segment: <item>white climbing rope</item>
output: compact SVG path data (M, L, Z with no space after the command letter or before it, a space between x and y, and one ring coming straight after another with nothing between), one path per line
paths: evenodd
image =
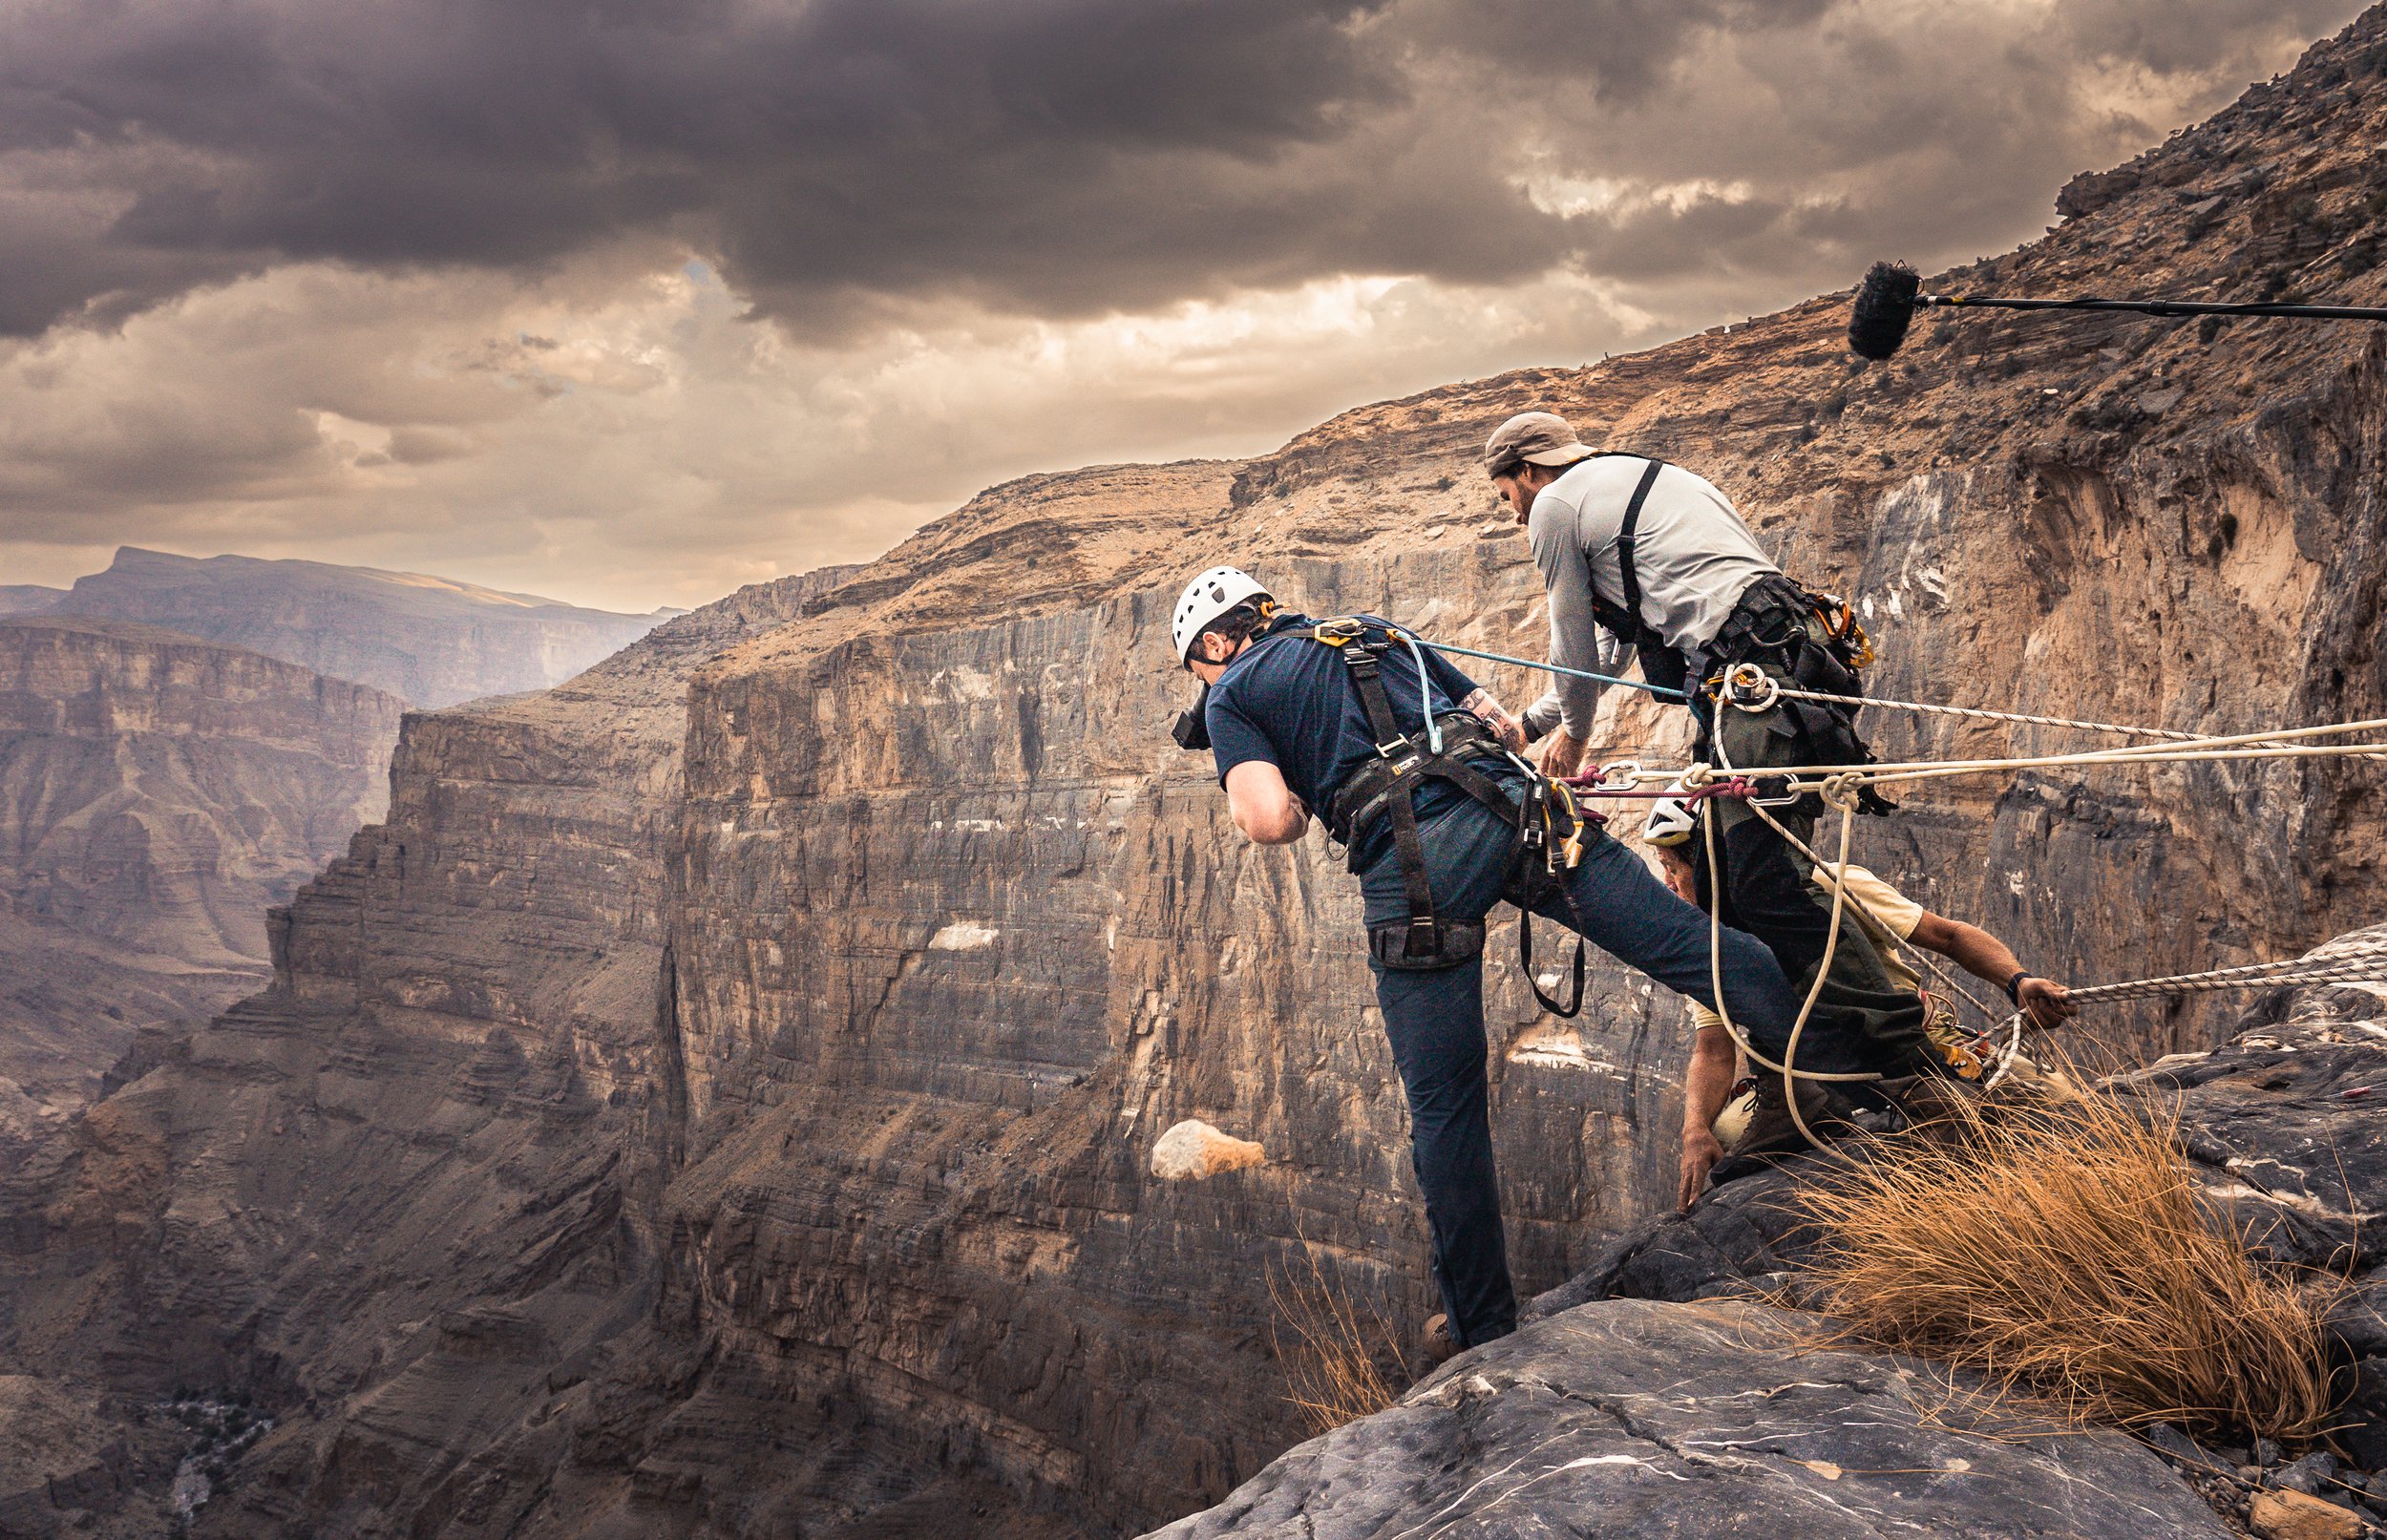
M2387 981L2387 937L2337 942L2302 957L2191 974L2144 979L2068 990L2073 1001L2092 1002L2218 991L2334 981Z
M1768 780L1783 779L1786 791L1819 791L1827 783L1852 776L1858 784L1882 784L2009 770L2272 758L2364 756L2387 753L2387 743L2314 744L2308 740L2355 733L2387 731L2387 717L2294 728L2207 737L2062 754L1985 759L1875 763L1858 767L1843 765L1766 767L1762 773Z
M1846 706L1852 705L1993 722L2133 736L2186 743L2196 741L2198 734L2172 729L1973 707L1967 707L1861 695L1844 696L1800 688L1775 682L1775 693L1782 697Z

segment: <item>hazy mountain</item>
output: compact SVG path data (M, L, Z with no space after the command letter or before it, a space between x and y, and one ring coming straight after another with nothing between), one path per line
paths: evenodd
M477 697L543 688L561 682L641 636L678 610L631 615L583 608L534 595L502 592L443 578L319 562L226 556L200 559L124 546L105 572L81 578L52 612L139 622L252 651L389 692L416 707L440 707Z
M30 614L46 611L66 596L67 590L32 584L0 584L0 616Z

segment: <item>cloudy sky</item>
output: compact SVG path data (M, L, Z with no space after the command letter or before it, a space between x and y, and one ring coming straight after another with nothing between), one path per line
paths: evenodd
M0 0L0 582L70 582L122 543L407 567L626 610L705 601L742 582L875 554L986 484L1036 469L1261 451L1342 407L1526 363L1579 363L1846 285L1879 255L1944 265L2036 237L2069 174L2117 162L2219 106L2359 11L2350 0Z

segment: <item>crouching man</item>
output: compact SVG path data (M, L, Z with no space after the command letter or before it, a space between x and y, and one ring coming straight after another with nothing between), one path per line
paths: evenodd
M1894 987L1915 994L1926 1005L1926 1036L1932 1052L1959 1082L1979 1083L1989 1067L1971 1036L1958 1027L1949 1002L1924 989L1922 977L1899 955L1892 938L1945 957L1977 977L1997 986L2032 1025L2046 1030L2078 1014L2064 986L2025 970L2006 943L1982 928L1931 912L1862 866L1842 867L1847 914L1875 946ZM1691 1011L1696 1030L1691 1065L1686 1074L1679 1208L1688 1211L1714 1177L1724 1182L1761 1168L1763 1155L1804 1148L1804 1138L1764 1117L1755 1088L1736 1097L1739 1056L1722 1019L1697 1002ZM1643 832L1667 889L1688 903L1705 905L1698 870L1699 814L1679 801L1665 798L1653 806ZM2078 1093L2065 1077L2017 1054L2008 1066L2008 1083L2035 1087L2044 1097L2062 1100ZM1829 900L1832 881L1825 868L1808 867L1809 879ZM1829 1099L1820 1097L1808 1115L1824 1122Z
M1412 1166L1425 1199L1449 1348L1476 1345L1512 1331L1517 1310L1508 1269L1489 1121L1481 953L1486 914L1505 899L1567 927L1671 989L1713 1006L1709 919L1669 893L1637 856L1591 824L1562 816L1565 797L1506 746L1519 741L1514 721L1463 672L1369 615L1321 622L1280 610L1257 581L1235 568L1207 570L1186 589L1172 617L1177 660L1204 682L1204 704L1181 727L1179 742L1212 749L1236 828L1263 845L1297 841L1319 812L1360 879L1378 1000L1411 1116ZM1721 978L1728 1010L1761 1050L1781 1053L1799 1004L1772 954L1750 936L1722 931ZM1810 1023L1799 1059L1820 1070L1851 1068L1863 1045Z

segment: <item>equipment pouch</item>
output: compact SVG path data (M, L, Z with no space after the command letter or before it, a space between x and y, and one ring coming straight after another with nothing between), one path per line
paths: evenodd
M1853 696L1861 693L1861 682L1828 645L1808 641L1793 648L1789 672L1793 683L1800 688L1835 695Z
M1380 967L1392 971L1436 971L1460 966L1480 957L1485 943L1484 922L1438 919L1434 927L1436 945L1429 950L1410 951L1413 924L1405 918L1368 927L1370 955Z

